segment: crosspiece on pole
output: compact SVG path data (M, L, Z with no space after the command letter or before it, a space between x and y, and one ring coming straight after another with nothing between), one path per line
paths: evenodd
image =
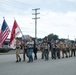
M34 13L31 15L37 15L41 13L39 13Z
M40 8L35 8L37 9L31 9L34 10L40 10Z
M31 18L34 19L40 19L40 17L36 17L38 18Z

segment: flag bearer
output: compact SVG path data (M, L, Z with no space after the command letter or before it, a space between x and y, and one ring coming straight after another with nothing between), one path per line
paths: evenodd
M18 38L16 38L16 62L20 62L21 60L19 53L20 53L20 47Z

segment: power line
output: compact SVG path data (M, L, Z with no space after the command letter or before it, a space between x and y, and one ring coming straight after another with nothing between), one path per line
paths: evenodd
M9 12L10 13L11 11L16 11L11 13L12 13L18 12L19 13L20 12L20 13L24 13L26 7L27 8L27 7L25 3L20 3L18 2L17 4L16 3L11 3L7 1L0 1L1 4L1 7L0 7L1 9L0 9L1 11ZM20 11L20 10L22 10ZM18 3L19 3L19 4Z

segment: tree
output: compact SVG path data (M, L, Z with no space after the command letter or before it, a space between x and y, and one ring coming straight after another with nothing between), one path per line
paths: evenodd
M50 35L44 37L45 41L48 37L48 41L51 41L52 39L57 40L58 38L59 40L58 35L54 35L52 32L52 34L48 34Z
M57 40L58 39L58 35L50 34L48 36L48 41L51 41L52 39Z

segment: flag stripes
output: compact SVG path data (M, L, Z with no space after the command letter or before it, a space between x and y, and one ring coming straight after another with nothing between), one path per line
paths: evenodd
M10 32L10 30L5 21L6 20L4 20L0 34L0 46L2 46L2 45L7 38Z

